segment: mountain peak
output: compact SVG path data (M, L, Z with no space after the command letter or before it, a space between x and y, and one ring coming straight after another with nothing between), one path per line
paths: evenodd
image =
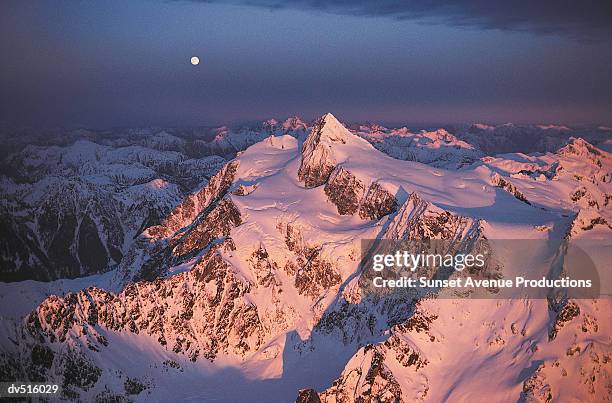
M579 137L570 137L568 143L557 151L557 154L563 156L575 156L577 157L586 156L594 157L602 155L601 151L585 140Z
M317 120L310 133L303 144L301 164L298 173L299 179L304 182L307 188L319 186L325 183L338 162L334 150L336 144L346 144L353 137L357 138L330 113L327 113Z
M337 118L330 112L328 112L323 115L322 115L320 119L323 120L328 120L326 119L332 120L336 120L334 121L338 122Z
M286 129L296 130L297 129L306 129L308 125L299 117L297 116L293 116L288 118L282 123L283 128Z
M309 137L317 137L317 141L326 139L335 142L339 142L346 143L349 137L353 136L351 132L341 123L338 120L334 115L328 112L319 118L314 126L312 131Z

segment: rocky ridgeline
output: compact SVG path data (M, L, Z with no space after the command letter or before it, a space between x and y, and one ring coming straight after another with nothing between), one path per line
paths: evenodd
M9 357L3 357L0 372L2 379L28 379L32 381L53 381L61 384L63 397L73 399L96 385L103 372L97 365L109 343L104 332L127 332L149 336L170 351L186 355L190 360L207 359L212 361L220 354L244 355L257 350L264 339L264 331L255 306L243 298L250 290L250 284L237 276L218 251L235 247L227 240L208 252L191 271L179 274L167 279L158 279L152 282L131 283L119 295L94 287L61 296L50 296L25 319L19 345L21 360L16 361Z
M366 190L364 184L349 171L339 165L332 173L329 179L325 185L324 190L330 201L336 205L339 214L344 215L352 215L356 213L363 219L374 220L378 220L394 211L397 207L397 201L395 197L376 182L372 183Z
M612 158L608 152L597 148L583 139L571 137L567 144L553 153L531 155L519 154L508 154L498 158L488 157L481 159L484 163L493 167L490 183L504 190L527 204L534 204L530 195L550 192L552 188L557 188L560 193L555 196L555 203L566 209L565 215L575 215L571 227L571 235L576 236L587 231L612 229L612 218L609 207L612 200ZM549 209L540 205L536 202L535 207Z
M158 225L150 227L136 240L119 267L118 273L122 286L131 281L145 279L152 280L165 274L169 268L193 257L218 239L228 236L231 229L241 223L240 213L229 197L226 197L235 178L238 161L232 161L224 166L219 172L212 177L207 185L193 194L187 197L169 213L167 217Z
M217 201L226 194L234 179L238 163L237 161L233 161L223 166L212 178L207 185L195 193L188 196L165 217L159 225L151 227L143 234L154 239L160 239L172 236L178 231L194 221L197 217L205 212L213 202Z
M596 165L599 167L603 166L602 160L607 158L605 154L607 154L598 149L582 138L571 137L566 145L561 148L557 151L557 155L564 157L583 158Z
M430 325L438 317L425 314L417 308L412 317L401 324L393 327L387 339L383 342L372 344L368 344L358 350L345 367L338 379L334 381L330 387L320 393L312 389L306 389L299 391L296 402L325 402L334 403L338 402L380 401L399 402L425 399L430 387L427 377L421 374L421 369L427 366L429 362L411 341L410 337L420 333L426 335L433 344L435 337L429 334ZM412 385L419 392L414 396L404 396L398 380ZM403 372L397 374L398 367L407 371L409 375Z
M577 184L574 189L568 196L578 211L572 223L571 232L573 236L595 229L607 229L612 230L612 216L610 208L612 201L612 189L610 185L612 181L612 156L607 152L598 149L581 138L573 138L566 146L557 151L557 155L561 157L559 167L562 175L571 176ZM576 169L576 162L580 163L581 169Z
M300 222L278 223L277 229L284 242L284 251L270 254L264 241L249 254L246 263L253 275L255 282L247 281L223 256L237 249L230 232L241 225L244 219L233 198L248 195L238 184L237 170L241 163L238 159L227 164L200 190L189 196L172 210L160 224L149 228L139 237L122 263L124 290L118 294L95 288L48 298L26 320L27 336L43 349L57 342L84 347L93 352L103 351L107 342L99 329L147 334L168 350L187 355L192 361L201 358L213 360L220 354L245 356L256 351L262 343L291 326L294 321L292 302L282 299L282 290L291 287L300 295L314 302L330 290L336 290L344 279L319 242L304 239ZM341 214L358 214L363 219L376 220L393 213L385 236L398 239L447 238L464 239L474 223L434 207L414 194L398 209L397 199L375 182L366 187L349 172L331 163L334 157L334 145L349 141L352 135L329 114L320 119L320 126L305 142L299 176L310 184L319 183L324 177L315 173L315 168L330 167L331 178L325 178L325 191ZM344 301L321 318L317 331L327 334L350 329L344 325L349 321L360 323L373 317L366 304L348 304ZM247 296L260 287L271 293L271 306L261 307L253 304ZM164 278L170 269L187 261L194 261L190 271ZM395 317L388 321L398 323L403 319ZM355 335L347 335L345 341L353 340Z
M418 194L412 193L390 222L382 238L396 240L411 240L438 239L452 241L461 241L467 239L482 237L482 225L484 221L454 214L435 206L421 198Z
M299 294L315 299L320 296L324 292L341 283L341 277L337 267L325 258L322 254L322 248L320 244L304 241L299 226L290 223L284 224L280 223L277 228L284 236L286 248L292 253L286 262L284 268L285 272L294 279L293 285Z
M514 196L517 199L531 206L531 203L527 199L524 194L520 192L514 184L508 179L503 177L497 173L494 173L491 178L491 184L496 187L500 188Z
M240 355L257 350L263 339L263 330L257 314L257 308L242 298L250 289L249 283L238 278L218 252L219 248L234 248L231 242L224 242L208 252L191 271L179 274L167 279L158 279L152 282L139 282L128 285L119 295L93 287L74 293L68 293L63 297L53 296L44 301L26 320L28 330L32 336L51 342L66 342L68 337L94 351L101 350L106 342L97 330L99 326L112 331L127 331L138 334L143 333L149 335L169 350L189 356L194 361L201 357L213 360L220 352Z
M395 253L385 248L400 248L421 254L427 244L438 252L443 254L472 253L489 253L487 241L484 235L484 221L456 215L435 206L413 193L395 213L389 217L384 230L378 236L382 243L375 241L367 252L368 255L375 254ZM414 292L407 292L372 288L372 279L375 274L372 270L363 270L360 275L344 288L336 301L321 317L314 330L325 335L332 335L346 344L352 343L365 344L374 335L383 333L392 326L412 321L418 316L414 314L415 302L424 296ZM456 272L452 269L444 273L433 268L429 270L421 270L420 274L430 278L434 276L446 276L463 277L469 275L475 278L491 278L499 276L501 268L493 256L488 255L483 268L475 271ZM371 266L371 261L361 261L362 267ZM429 244L430 240L439 240L444 242Z

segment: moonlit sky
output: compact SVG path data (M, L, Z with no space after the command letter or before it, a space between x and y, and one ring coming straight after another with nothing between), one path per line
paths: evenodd
M329 110L345 121L374 121L390 124L491 122L589 124L612 125L612 18L609 4L586 2L585 10L557 9L550 1L548 8L529 9L528 2L516 1L516 8L505 10L466 0L473 8L409 8L421 2L271 1L193 1L25 1L3 0L0 5L0 121L14 125L102 127L164 125L174 126L211 125L299 115L309 120ZM201 59L198 67L189 63L193 54Z

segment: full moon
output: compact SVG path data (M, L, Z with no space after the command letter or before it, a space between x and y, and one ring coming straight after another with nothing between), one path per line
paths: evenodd
M200 61L198 57L196 56L192 56L190 60L192 65L198 65Z

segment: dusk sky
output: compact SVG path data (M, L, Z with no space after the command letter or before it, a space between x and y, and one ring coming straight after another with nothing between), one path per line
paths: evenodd
M3 0L0 4L0 120L13 125L99 127L165 125L178 126L222 124L296 115L311 119L329 110L344 121L375 121L389 124L487 122L590 124L612 125L612 7L609 2L540 2L536 7L520 0L495 7L491 1L466 1L456 6L440 2L435 8L424 2L374 1L167 1L23 1ZM192 66L189 61L192 55L200 57L200 65Z

